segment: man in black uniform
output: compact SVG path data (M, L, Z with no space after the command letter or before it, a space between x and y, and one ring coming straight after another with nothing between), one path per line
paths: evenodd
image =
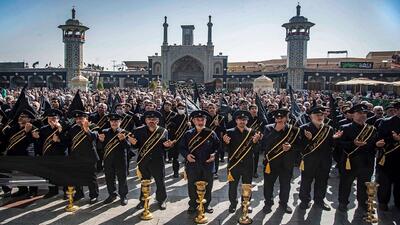
M253 104L249 106L249 111L251 115L251 117L249 117L248 124L251 129L256 132L260 132L262 137L263 131L263 129L266 124L264 124L262 120L258 116L258 106L254 104ZM257 178L259 177L257 172L259 159L260 151L261 147L261 143L257 143L254 147L253 152L254 156L253 161L254 159L253 170L253 178Z
M53 140L57 142L70 143L69 150L69 156L78 158L81 160L87 160L87 168L84 168L88 171L92 171L92 181L88 184L90 201L89 203L92 204L96 203L98 200L99 191L97 182L96 169L96 165L99 159L96 149L97 136L98 136L97 132L91 131L89 127L88 114L80 110L75 110L71 113L75 119L75 124L66 132L59 137L56 133L55 136L56 136ZM81 187L76 187L76 192L74 196L74 200L77 201L84 197L83 187L79 186Z
M190 125L189 119L187 114L186 113L185 108L185 104L181 103L177 103L177 113L172 119L171 117L170 123L168 127L168 131L174 143L174 146L170 149L169 150L169 154L172 159L173 173L174 171L173 177L178 179L179 175L179 152L178 147L181 140L186 131L189 129Z
M208 112L210 116L209 120L207 120L206 127L207 127L213 130L217 135L219 139L222 139L222 135L224 134L226 129L225 124L224 116L217 114L217 108L215 104L213 103L209 103L207 107L207 112ZM218 179L218 176L219 162L224 162L224 151L222 147L222 145L218 150L215 162L215 166L216 166L214 175L214 179Z
M341 137L338 141L339 146L342 150L342 152L339 163L338 162L340 176L339 191L339 211L347 211L348 200L354 180L357 179L357 198L359 207L366 210L366 202L367 198L365 182L370 182L374 167L376 135L376 130L374 126L366 124L367 116L367 106L360 104L352 107L349 112L353 114L353 122L342 126L341 129L343 133Z
M324 123L324 114L325 108L316 106L310 110L310 116L311 122L307 123L300 127L305 136L304 140L304 148L302 148L300 152L301 158L300 166L301 174L301 181L299 197L301 201L300 208L302 209L306 209L310 207L309 203L311 200L310 192L312 183L314 182L314 203L321 208L328 211L331 209L329 205L324 202L329 174L332 162L333 138L333 134L334 132L332 127ZM339 131L337 135L341 133Z
M299 144L295 143L299 138L300 129L292 125L288 124L288 116L289 110L282 108L272 112L275 120L275 124L267 125L264 130L263 141L262 145L265 150L264 165L265 166L264 173L264 191L265 205L262 210L266 213L270 213L272 205L274 204L273 199L273 195L274 183L279 176L280 189L279 196L280 201L279 203L280 209L284 210L287 213L292 213L292 209L287 204L289 199L290 187L290 181L292 177L292 173L297 153L294 146Z
M226 149L228 153L228 165L229 197L230 203L229 212L234 214L238 202L237 199L237 190L240 179L241 179L243 184L252 184L253 168L253 151L261 136L260 132L247 127L248 120L251 116L249 112L239 110L234 113L233 118L237 125L235 128L228 129L223 137Z
M107 113L106 115L107 109L107 105L104 103L98 103L97 108L97 112L94 113L89 116L89 120L92 124L93 128L91 128L92 131L96 131L100 133L104 129L108 128L109 124L107 120ZM97 152L99 156L99 160L97 163L97 169L99 172L103 170L102 158L103 154L99 148L97 146Z
M176 112L172 111L172 104L170 101L166 100L163 103L162 108L160 111L162 114L162 119L160 125L161 126L168 129L170 126L171 119L176 115ZM170 163L171 163L173 158L172 155L172 151L168 150L166 153L167 162Z
M40 128L38 132L33 132L32 135L37 140L36 151L36 155L40 155L45 157L48 156L67 156L68 154L67 147L64 142L55 142L54 139L56 134L59 135L63 132L63 127L60 122L60 118L63 114L63 112L57 109L49 109L44 114L47 119L47 125ZM59 194L59 186L50 186L48 192L43 198L49 198Z
M195 126L196 127L186 131L179 145L180 154L186 159L186 172L188 180L189 207L188 212L190 214L194 213L197 207L196 199L197 199L196 187L195 182L199 181L203 181L207 182L205 197L206 201L204 206L207 213L213 213L213 209L210 207L212 186L213 186L213 175L215 168L215 155L221 145L216 133L212 130L206 127L206 121L209 116L207 112L200 110L198 110L191 113L190 115Z
M165 150L173 145L172 141L168 140L168 132L165 128L158 126L159 121L162 115L157 111L146 111L143 116L144 116L146 125L139 128L134 131L134 135L129 139L131 144L138 148L137 167L137 176L141 179L147 180L154 176L157 189L156 190L156 200L158 201L158 205L161 210L166 210L166 202L167 196L165 184L165 163L164 154ZM135 207L141 210L144 206L144 202L142 199L142 192L140 198L140 203Z
M8 140L7 146L5 150L7 156L34 156L35 153L34 148L34 139L32 136L32 132L38 129L31 124L35 117L34 113L27 109L22 111L18 117L18 123L14 125L8 126L3 129L4 135L4 140ZM24 186L18 186L18 192L14 193L11 197L16 197L24 195L29 193L30 196L36 195L37 191L37 187L29 187L29 192L28 191L28 187Z
M98 138L101 143L99 147L103 149L104 172L109 196L105 201L104 199L104 204L108 204L113 202L117 196L116 189L115 178L117 175L118 183L118 191L120 198L120 202L122 206L127 205L128 201L126 196L128 192L127 181L127 153L130 148L130 144L127 138L128 133L124 130L120 128L122 117L123 116L113 113L108 114L108 119L110 124L110 128L103 130L101 134L99 134Z
M377 181L379 184L377 196L378 196L379 209L386 211L388 210L388 205L392 192L392 184L393 186L393 193L395 206L400 210L400 177L399 173L400 169L400 101L392 104L396 114L391 117L382 120L378 129L378 141L376 145L380 150L376 165Z

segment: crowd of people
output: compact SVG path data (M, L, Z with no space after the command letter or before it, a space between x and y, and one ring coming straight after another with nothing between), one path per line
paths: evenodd
M323 210L331 210L330 204L325 199L329 174L334 164L339 173L339 210L346 211L353 182L357 180L357 201L360 208L366 210L367 197L365 184L376 172L379 210L389 210L388 204L393 190L395 207L400 208L400 176L397 172L400 168L400 101L394 97L380 93L371 94L367 97L360 94L350 95L320 91L299 91L294 93L284 90L277 93L256 93L251 90L232 92L209 93L188 89L172 91L158 89L154 90L139 88L122 89L118 88L92 91L53 90L41 88L19 90L3 89L0 100L1 116L0 151L3 155L39 157L54 155L87 159L87 168L94 175L88 184L91 205L98 201L99 193L96 174L104 172L109 196L104 201L105 205L111 203L119 197L122 206L128 204L127 194L128 190L127 179L130 161L136 160L136 176L141 179L154 179L156 184L156 199L161 210L166 209L167 195L165 184L165 163L172 163L173 177L180 180L182 169L188 181L189 213L194 213L198 203L195 182L202 180L207 182L205 212L212 213L212 182L220 176L219 165L227 161L227 179L229 186L230 213L235 213L238 203L237 191L239 182L249 184L262 173L264 184L264 213L270 213L273 203L273 193L275 182L279 179L279 208L288 214L293 212L288 203L293 169L296 165L301 170L300 209L309 209L311 200ZM18 187L18 192L9 187L3 186L3 197L32 196L37 194L37 187ZM45 198L55 197L63 187L50 186ZM84 197L82 186L76 186L75 201ZM30 107L21 108L21 93ZM141 209L145 205L141 199L136 208ZM314 194L309 193L314 182ZM262 162L262 172L257 169Z

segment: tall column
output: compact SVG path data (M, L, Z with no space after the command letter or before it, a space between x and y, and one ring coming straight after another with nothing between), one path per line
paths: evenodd
M208 38L207 45L210 46L213 44L212 41L212 27L213 25L211 21L211 15L209 15L209 22L207 23L208 29Z
M164 18L165 20L163 25L164 29L163 44L164 45L168 45L167 37L168 35L168 28L167 17L165 16Z

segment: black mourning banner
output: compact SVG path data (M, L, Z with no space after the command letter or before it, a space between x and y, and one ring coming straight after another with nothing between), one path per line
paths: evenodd
M75 186L86 186L96 180L95 167L96 162L90 161L92 160L79 159L75 157L63 156L43 156L39 157L21 156L0 156L0 171L17 171L26 173L46 179L51 183L55 185L64 186L72 185Z

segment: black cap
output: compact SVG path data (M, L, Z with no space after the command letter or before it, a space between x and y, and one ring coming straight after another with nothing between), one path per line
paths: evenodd
M72 116L75 118L80 117L87 117L88 115L87 113L81 110L75 110L72 112Z
M346 105L347 106L343 106L342 108L342 112L345 113L349 113L347 112L352 113L350 110L351 108L350 107Z
M164 103L164 105L171 105L172 107L172 103L170 101L166 100Z
M324 113L326 109L325 107L317 106L315 108L314 106L311 110L310 108L310 114L315 114Z
M32 119L35 119L35 114L29 110L26 109L22 111L21 112L19 116L23 115L27 116Z
M289 111L289 110L285 108L281 108L279 109L278 109L272 112L272 116L275 118L280 117L286 117L288 115Z
M359 104L354 106L349 110L349 113L362 112L366 112L364 113L368 112L368 107L365 105L363 104Z
M160 112L156 111L145 111L143 115L145 119L146 118L156 118L160 119L162 116L162 115Z
M197 111L193 111L190 115L191 118L206 118L211 116L205 111L201 110L195 110Z
M120 106L123 107L125 105L121 103L117 103L114 107L115 108Z
M238 110L234 112L233 116L232 116L234 120L237 119L245 119L249 120L247 119L251 118L251 116L250 112L249 112L245 110Z
M61 110L55 109L48 109L50 110L46 110L44 114L45 116L50 117L56 116L60 117L64 114L63 113Z
M109 120L122 120L123 118L124 117L116 113L109 113L107 116Z
M183 102L179 102L176 107L178 108L179 107L186 107L186 106Z

